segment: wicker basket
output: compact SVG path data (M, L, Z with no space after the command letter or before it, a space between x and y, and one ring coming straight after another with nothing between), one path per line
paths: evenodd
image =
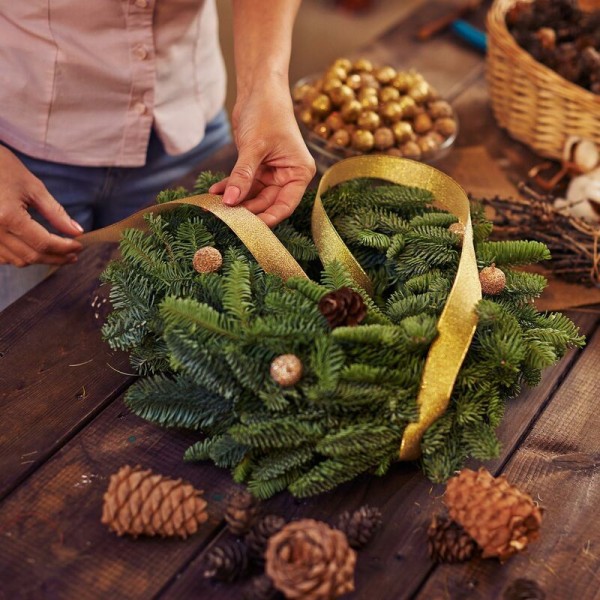
M565 142L569 136L578 136L590 139L600 146L600 96L570 82L537 61L516 43L506 26L505 16L509 8L515 4L517 0L495 0L487 16L488 46L486 71L493 111L497 121L514 138L526 144L540 155L555 159L562 159Z

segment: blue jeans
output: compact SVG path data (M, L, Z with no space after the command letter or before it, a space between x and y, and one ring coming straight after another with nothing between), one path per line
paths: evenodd
M157 135L152 131L148 146L146 164L141 167L84 167L55 163L32 158L12 149L14 153L34 175L43 181L52 196L64 206L68 214L87 231L103 227L126 217L140 209L152 204L157 194L192 172L197 165L221 147L231 141L229 122L224 109L207 126L205 136L200 144L186 153L174 156L168 155ZM0 265L0 311L37 284L47 275L49 268L44 265L35 265L21 269L8 265Z

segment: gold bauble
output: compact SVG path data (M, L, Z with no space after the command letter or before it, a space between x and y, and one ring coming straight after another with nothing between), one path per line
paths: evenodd
M299 119L304 125L309 126L313 124L314 118L312 113L310 109L303 109L298 113L298 117Z
M330 94L333 89L341 87L343 84L341 80L337 78L328 78L330 79L325 79L323 85L323 90L326 94Z
M329 95L331 102L336 106L340 106L349 101L355 99L355 94L353 90L347 85L344 84L338 88L332 89Z
M361 81L363 87L372 87L378 89L380 85L378 81L372 73L364 72L360 74Z
M453 111L451 105L447 101L441 100L436 100L428 104L428 111L430 115L433 119L437 119L449 117L453 117Z
M346 122L351 122L356 120L362 111L362 106L358 100L350 100L342 105L341 110L341 114L343 118Z
M419 146L416 142L412 141L407 141L409 142L404 143L400 148L404 157L413 159L417 160L421 158L421 151Z
M438 139L431 135L426 135L417 139L417 143L423 155L427 155L432 153L439 149L440 143Z
M374 87L370 86L363 86L358 90L357 97L360 101L361 100L367 97L374 97L378 100L378 89Z
M399 100L400 96L400 92L395 87L389 86L385 86L379 90L379 100L384 103L386 102Z
M309 87L304 93L302 97L302 104L308 108L310 108L314 99L320 95L320 91L313 85L309 85Z
M409 118L413 117L416 113L416 103L414 99L409 96L404 96L400 97L399 103L401 107L403 116Z
M328 139L328 138L330 134L330 130L329 126L325 123L317 123L313 128L313 132L318 136L324 139Z
M423 103L429 99L430 95L430 89L428 83L422 82L412 86L408 91L408 95L415 100L415 102L419 104Z
M444 117L436 120L434 124L434 128L436 132L447 138L455 134L457 129L456 121L453 118Z
M397 71L393 67L389 66L383 66L375 71L375 76L378 81L383 85L387 85L394 79L397 74Z
M373 71L373 65L371 61L367 59L364 58L356 60L352 66L352 71L365 72L369 72L369 73Z
M381 123L381 118L376 112L372 111L366 111L361 113L358 117L357 122L358 128L366 130L373 131L379 127Z
M284 387L289 387L295 385L301 379L303 371L303 365L300 359L295 354L286 354L276 357L272 362L270 368L270 374L273 380L281 386Z
M361 77L358 73L354 73L349 75L348 76L345 83L352 89L356 91L360 89L362 85L362 82Z
M347 147L350 143L351 136L349 132L345 129L339 129L333 133L329 140L330 144L340 147Z
M359 100L363 109L369 111L373 110L377 110L379 103L377 95L368 94Z
M402 117L403 111L401 104L397 101L391 101L383 104L381 110L381 114L383 118L392 123L399 121Z
M223 261L222 255L218 249L211 246L206 246L197 250L194 255L192 261L194 270L199 273L211 273L219 271L222 265Z
M332 67L337 67L343 69L348 72L349 71L350 71L352 67L352 63L349 59L345 58L338 58L333 62Z
M292 93L292 97L295 102L301 102L308 91L313 88L307 83L301 85L295 86Z
M432 120L427 113L422 113L415 116L413 124L413 128L416 133L422 134L427 132L431 130L433 126Z
M386 127L381 127L376 129L374 133L374 147L379 150L385 150L393 146L395 142L395 137L393 132L390 128Z
M323 94L319 94L311 103L311 108L314 114L318 116L324 116L328 114L331 110L331 100L327 95Z
M392 129L396 140L399 145L407 141L413 140L415 136L412 126L409 122L405 121L400 121L393 124Z
M351 142L353 148L362 152L369 152L373 148L374 142L374 136L370 131L358 129L352 134Z
M338 66L333 66L326 71L324 78L327 79L332 78L336 78L342 81L345 81L348 75L348 71Z
M498 295L506 288L506 274L500 269L495 267L495 263L490 266L484 268L479 272L479 277L483 294L490 295Z
M460 242L462 243L465 233L465 225L459 222L456 222L451 224L448 228L449 231L454 234L458 237Z
M397 73L397 74L392 81L391 85L397 89L402 93L406 92L410 88L411 78L407 72L402 71Z
M336 111L334 111L327 116L325 122L332 131L336 131L344 126L344 121L340 113Z
M402 152L399 148L394 146L394 147L389 148L386 152L387 155L398 157L402 157L404 156Z

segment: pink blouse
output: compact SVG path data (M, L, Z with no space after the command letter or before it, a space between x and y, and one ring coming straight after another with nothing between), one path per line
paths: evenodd
M215 0L104 0L96 2L76 0L14 0L2 2L0 8L0 140L32 157L74 165L134 167L144 165L150 130L154 126L168 153L178 154L189 150L202 140L206 124L222 109L225 96L225 70L218 40L218 27Z

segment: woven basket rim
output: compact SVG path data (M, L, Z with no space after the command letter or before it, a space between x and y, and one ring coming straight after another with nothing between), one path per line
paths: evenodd
M488 12L486 21L489 35L495 43L515 53L521 67L537 78L544 77L559 89L552 88L552 92L563 95L574 94L578 95L580 100L585 100L595 103L600 110L600 96L566 79L550 68L538 61L529 53L520 46L507 28L505 15L512 6L520 0L494 0L493 4ZM535 0L523 0L530 3Z

